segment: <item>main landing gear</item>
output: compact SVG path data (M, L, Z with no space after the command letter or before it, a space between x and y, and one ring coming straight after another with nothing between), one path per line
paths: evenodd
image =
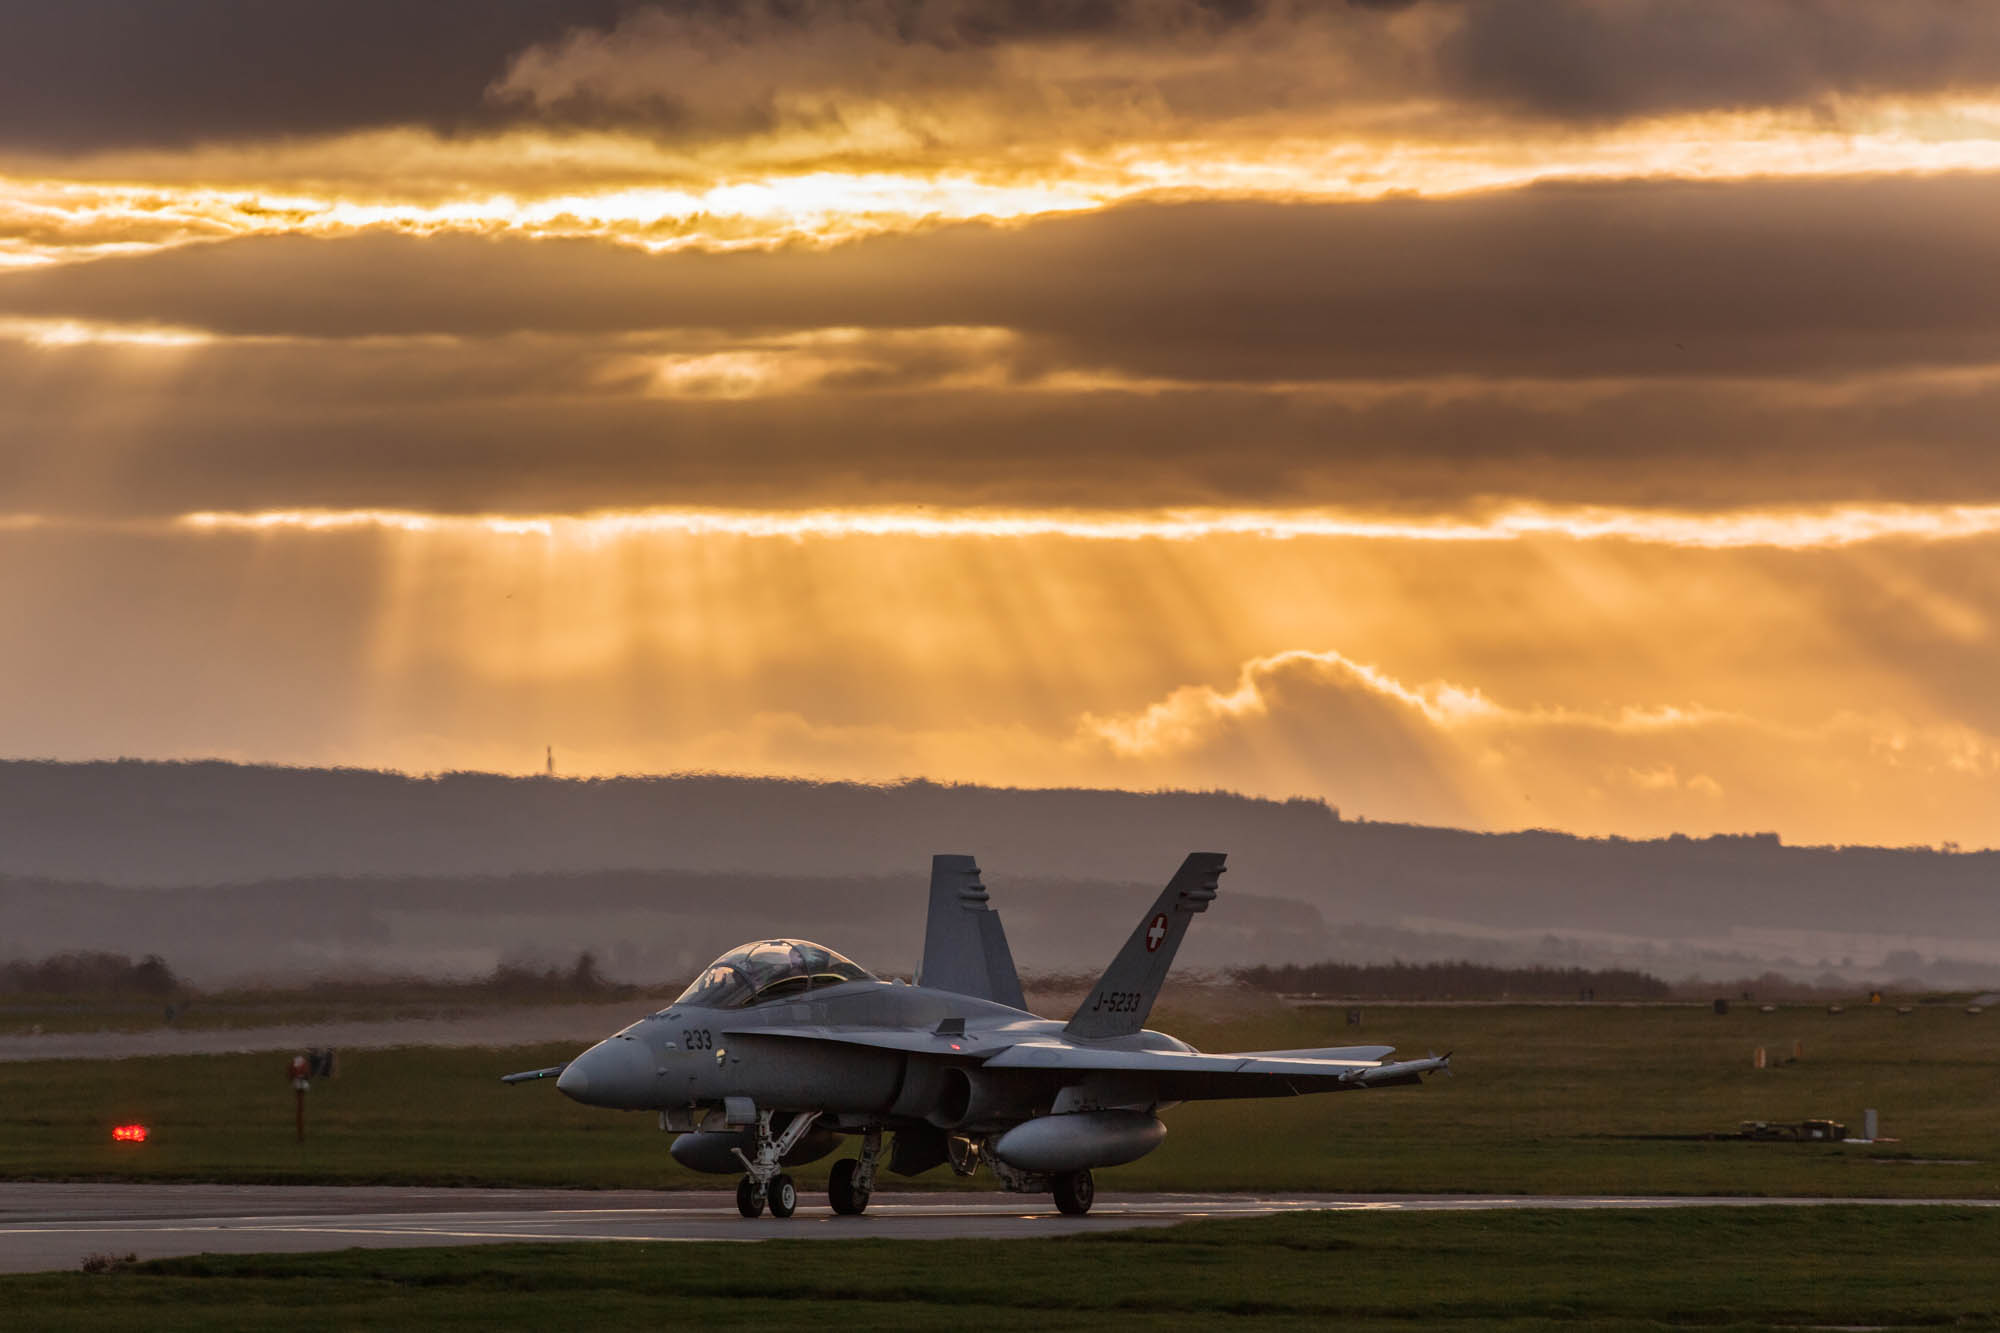
M755 1218L761 1215L767 1205L774 1217L782 1219L792 1217L797 1204L796 1183L779 1169L782 1158L793 1149L819 1118L819 1112L802 1112L794 1115L780 1135L772 1133L773 1113L767 1110L758 1112L756 1127L756 1150L754 1156L746 1156L741 1149L733 1150L747 1170L737 1189L737 1207L744 1218Z
M1055 1202L1060 1212L1070 1216L1081 1216L1088 1213L1094 1200L1094 1180L1088 1168L1070 1172L1056 1173L1051 1180L1052 1190Z
M1082 1216L1088 1213L1094 1201L1094 1180L1088 1168L1065 1172L1047 1173L1024 1170L1010 1165L989 1152L982 1155L1005 1190L1015 1193L1030 1193L1051 1192L1060 1213L1070 1216Z
M829 1178L829 1200L834 1213L851 1217L865 1211L870 1198L882 1141L882 1130L877 1126L864 1131L861 1157L857 1159L843 1159L835 1163Z

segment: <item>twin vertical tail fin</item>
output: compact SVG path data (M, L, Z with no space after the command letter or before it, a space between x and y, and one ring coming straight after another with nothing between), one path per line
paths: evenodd
M998 913L990 908L975 859L968 855L934 854L924 953L917 981L925 986L1026 1009L1015 966Z
M1098 1038L1128 1035L1141 1030L1159 993L1191 919L1214 899L1226 857L1224 853L1191 852L1064 1030L1070 1037Z

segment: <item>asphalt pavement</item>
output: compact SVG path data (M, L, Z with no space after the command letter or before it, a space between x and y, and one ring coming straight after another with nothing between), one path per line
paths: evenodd
M673 1192L0 1182L0 1273L72 1269L93 1253L154 1258L203 1253L278 1253L539 1241L751 1242L768 1239L896 1238L900 1239L1045 1237L1304 1210L1400 1212L1540 1208L1632 1208L1835 1204L2000 1206L1998 1200L1744 1198L1728 1197L1405 1195L1100 1194L1090 1215L1074 1219L1057 1213L1047 1196L961 1193L878 1193L862 1217L837 1217L819 1197L803 1197L793 1219L741 1219L730 1192Z

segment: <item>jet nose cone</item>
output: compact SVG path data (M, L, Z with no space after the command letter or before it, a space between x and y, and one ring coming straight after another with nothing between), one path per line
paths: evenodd
M598 1043L575 1058L557 1080L558 1090L575 1100L594 1106L634 1109L652 1105L655 1094L655 1072L644 1042L621 1034Z

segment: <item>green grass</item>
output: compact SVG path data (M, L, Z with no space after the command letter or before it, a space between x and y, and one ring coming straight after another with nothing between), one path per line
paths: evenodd
M1372 1006L1358 1031L1311 1010L1220 1022L1163 1013L1156 1024L1212 1050L1391 1041L1407 1052L1455 1049L1458 1076L1422 1086L1291 1099L1193 1104L1168 1112L1167 1144L1143 1161L1100 1174L1100 1189L1577 1192L1847 1196L2000 1197L2000 1118L1992 1114L1992 1090L2000 1085L2000 1019L1932 1006L1903 1017L1886 1008L1854 1008L1836 1017L1814 1007L1717 1015L1698 1007ZM693 1176L670 1161L652 1115L581 1108L546 1084L502 1087L499 1073L555 1063L575 1053L568 1045L503 1050L425 1049L343 1052L340 1078L317 1082L308 1099L309 1141L294 1142L292 1098L280 1054L0 1064L0 1177L714 1188L721 1178ZM1896 1144L1842 1146L1670 1141L1639 1136L1733 1131L1740 1120L1833 1117L1858 1128L1862 1107L1876 1106ZM128 1119L147 1122L155 1136L142 1146L112 1144L109 1127ZM1796 1039L1804 1051L1799 1062L1758 1071L1750 1058L1756 1045L1788 1057ZM806 1188L819 1188L828 1161L795 1173ZM954 1186L943 1170L919 1183Z
M0 997L0 1036L101 1032L152 1032L167 1026L184 1031L230 1030L289 1025L454 1019L559 1005L629 1003L634 1013L649 1012L673 997L675 989L645 993L640 988L607 985L579 990L552 983L538 986L534 977L511 988L493 981L429 982L415 980L356 983L326 982L307 989L222 991L211 994L147 997L127 995L63 996L19 995Z
M468 1327L508 1326L1019 1330L1123 1327L1613 1329L1924 1325L2000 1327L1991 1257L2000 1244L2000 1212L1983 1208L1821 1208L1655 1210L1630 1213L1308 1214L1053 1239L998 1242L774 1241L757 1245L542 1245L163 1260L101 1275L65 1274L0 1278L0 1306L25 1327L85 1329Z

